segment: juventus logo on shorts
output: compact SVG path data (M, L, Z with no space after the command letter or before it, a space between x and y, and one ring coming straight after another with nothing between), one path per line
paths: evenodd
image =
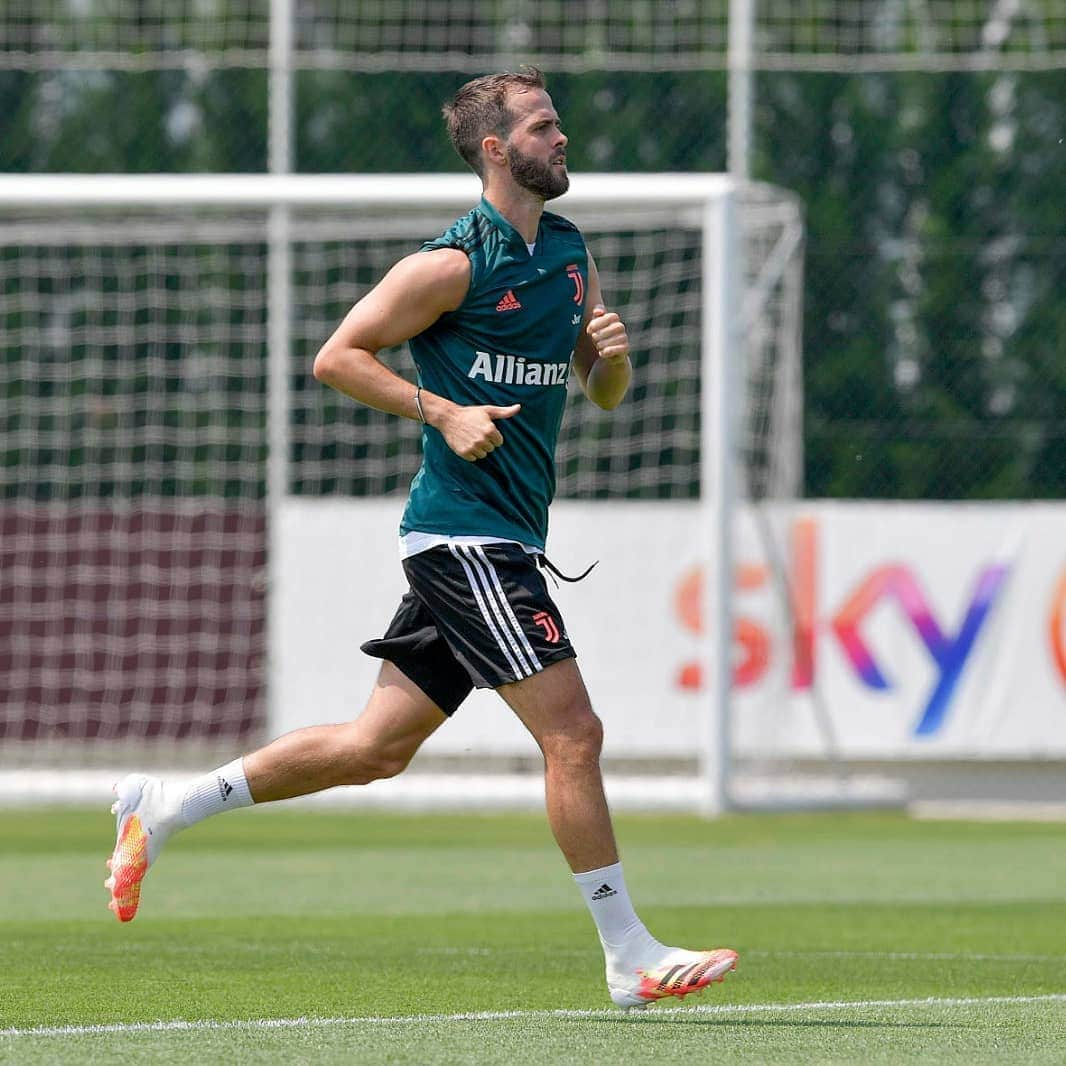
M547 641L552 644L558 643L560 639L560 632L556 623L550 614L546 611L539 611L533 617L534 623L544 629Z

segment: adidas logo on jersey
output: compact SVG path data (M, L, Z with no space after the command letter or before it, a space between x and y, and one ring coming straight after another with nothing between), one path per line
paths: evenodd
M508 290L496 305L496 310L499 312L515 310L521 309L522 306L512 290Z

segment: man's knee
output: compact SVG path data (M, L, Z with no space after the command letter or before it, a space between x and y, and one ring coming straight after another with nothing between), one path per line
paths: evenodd
M379 780L395 777L406 769L410 761L411 755L405 752L384 750L368 753L364 763L371 780Z
M352 752L349 758L345 760L345 784L360 785L397 776L408 766L411 756L386 750L375 750L371 749Z
M563 728L545 737L542 745L546 760L576 764L598 764L603 744L603 728L601 720L590 708L583 713L577 716Z
M406 769L415 751L408 745L362 735L350 726L354 735L344 737L341 743L341 757L338 761L344 778L341 784L356 785L367 784L373 781L395 777Z

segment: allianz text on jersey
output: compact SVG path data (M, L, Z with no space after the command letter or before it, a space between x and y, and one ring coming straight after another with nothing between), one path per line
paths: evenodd
M475 350L474 359L468 374L468 378L482 378L493 383L524 385L565 385L568 379L573 353L569 361L550 363L528 361L525 357L505 354L493 354Z

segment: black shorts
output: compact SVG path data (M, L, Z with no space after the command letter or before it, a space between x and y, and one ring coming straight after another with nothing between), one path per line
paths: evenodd
M391 661L450 717L474 687L493 688L529 677L555 661L576 656L534 557L512 543L472 546L436 546L404 559L403 566L410 586L383 638L366 642L360 647L369 655Z

